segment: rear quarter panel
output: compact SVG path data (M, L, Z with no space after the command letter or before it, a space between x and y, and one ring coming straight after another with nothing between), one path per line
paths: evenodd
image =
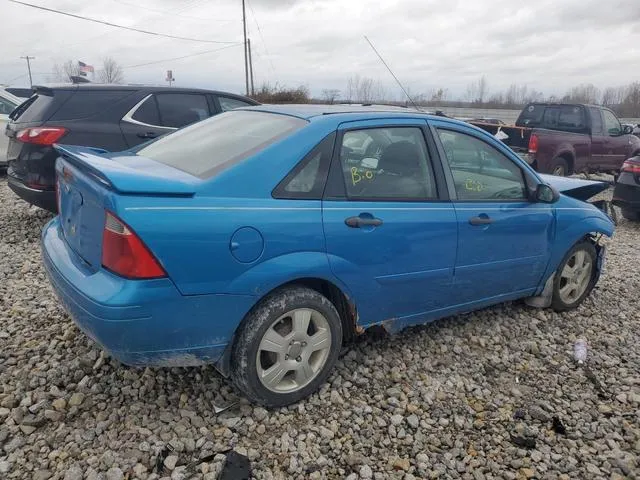
M317 200L291 200L202 197L169 199L130 196L118 198L118 215L132 227L156 256L178 288L184 295L216 294L240 294L260 297L277 286L297 278L314 277L334 281L326 257L322 221L321 202Z

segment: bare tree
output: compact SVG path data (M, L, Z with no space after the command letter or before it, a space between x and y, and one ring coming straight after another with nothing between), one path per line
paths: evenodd
M111 57L106 57L103 61L102 69L98 70L98 78L101 83L118 84L123 83L124 79L124 75L122 67Z
M326 103L331 104L333 104L340 96L340 90L336 89L323 89L322 92L322 96Z
M56 63L53 67L52 80L58 82L70 82L72 77L81 75L80 68L78 63L68 59L65 63Z
M487 81L485 76L483 75L478 82L477 89L477 102L481 104L484 103L486 95L488 94L488 86Z
M566 101L571 102L590 104L593 104L597 103L600 97L600 93L599 89L592 84L582 84L572 88L565 96Z

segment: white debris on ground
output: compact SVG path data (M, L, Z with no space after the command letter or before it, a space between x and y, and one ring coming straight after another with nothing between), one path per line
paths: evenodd
M365 479L466 478L547 479L632 478L640 472L640 225L622 221L609 247L605 275L591 297L576 311L563 314L529 308L520 303L507 304L425 326L385 339L365 339L347 350L327 384L313 397L289 408L272 411L242 403L216 417L211 402L219 395L229 398L231 387L212 368L130 369L104 356L71 322L52 293L40 263L39 234L50 215L27 205L11 194L4 178L0 179L0 479L121 480L125 478L216 479L229 447L250 458L255 478L332 478ZM573 344L584 337L589 346L585 367L579 367L573 359ZM204 463L187 464L207 456ZM157 455L165 451L157 468Z

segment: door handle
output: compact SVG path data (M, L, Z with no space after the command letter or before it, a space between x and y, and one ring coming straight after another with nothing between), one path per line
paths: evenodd
M470 218L469 221L470 224L475 226L480 225L487 225L491 224L495 221L485 214L482 214L482 215Z
M381 219L373 217L374 218L369 218L357 216L353 216L345 219L345 224L352 228L360 228L364 226L370 226L377 227L383 224L383 222Z
M150 132L142 133L143 132L139 133L136 135L140 138L154 138L158 135L154 132Z

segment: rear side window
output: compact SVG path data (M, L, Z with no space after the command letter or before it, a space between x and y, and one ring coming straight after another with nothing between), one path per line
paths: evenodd
M561 107L560 108L558 120L558 128L571 131L581 131L585 129L586 125L583 108L579 106L566 105Z
M87 90L83 91L78 91L71 96L53 115L50 120L58 121L79 119L89 117L102 112L110 108L117 102L130 95L131 91L124 91Z
M136 153L203 179L210 178L217 172L228 166L242 161L306 125L306 121L300 118L263 112L241 111L242 110L223 113L162 138L140 149Z
M602 118L600 113L600 109L595 107L589 107L589 111L591 120L592 130L592 134L597 135L603 135L603 125Z
M149 125L156 126L160 126L160 116L155 97L151 95L140 105L131 118L136 121Z
M180 128L207 118L210 116L210 112L207 100L205 95L195 94L168 93L156 95L162 125L167 127Z
M521 113L516 123L517 126L538 126L542 120L543 115L545 111L546 106L542 105L530 104L525 107Z
M273 193L273 198L288 199L321 199L328 172L335 141L335 132L329 135L307 154L298 164L283 180L276 188Z

